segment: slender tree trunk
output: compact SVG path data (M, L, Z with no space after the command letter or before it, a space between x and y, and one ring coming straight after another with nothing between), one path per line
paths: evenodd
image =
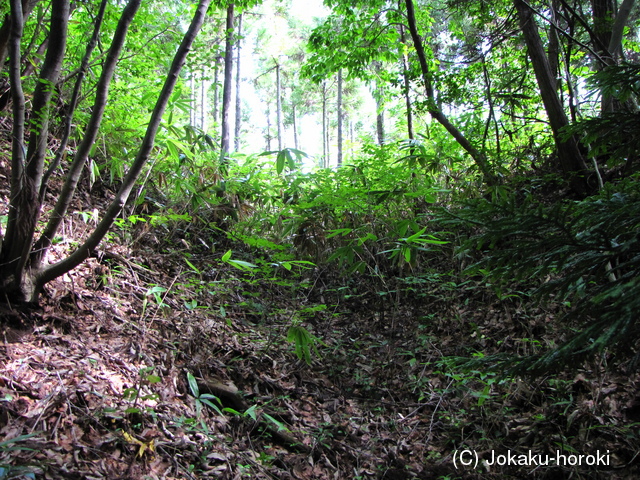
M343 86L342 69L339 69L337 76L337 137L337 165L338 167L342 166L343 158L343 90Z
M57 202L42 235L36 243L31 260L33 268L39 268L46 252L50 246L72 201L84 167L97 137L107 103L109 89L121 51L125 42L128 29L140 6L142 0L130 0L126 7L124 8L114 34L96 89L96 94L91 115L82 140L77 150L68 172ZM91 52L82 60L86 62L85 67L87 67ZM98 32L94 30L94 35L98 36ZM80 85L76 84L79 90Z
M402 63L404 86L403 91L405 99L408 138L412 140L415 138L413 124L412 101L411 103L410 92L409 63L408 58L405 48L402 57ZM406 46L405 28L402 24L399 28L400 32L401 43Z
M597 53L604 63L604 65L600 64L600 68L604 68L605 66L614 64L616 62L608 49L611 42L611 28L614 20L614 6L612 0L591 0L592 20L593 27L592 30L592 42ZM610 113L617 109L617 103L611 95L603 95L601 99L601 109L602 113Z
M13 161L17 180L12 178L11 206L10 211L16 211L16 221L10 226L14 233L8 231L2 246L2 260L0 264L0 290L14 302L27 301L35 302L43 285L79 265L102 240L119 214L148 158L165 109L189 50L206 14L210 0L201 0L193 20L178 49L153 112L138 154L130 168L120 190L97 227L84 244L68 257L53 265L24 268L33 236L30 223L25 221L26 212L37 218L38 201L27 204L23 203L29 192L36 192L35 186L39 168L29 163L36 160L38 149L34 148L35 155L23 157L24 149L20 141L22 135L15 135ZM38 107L51 92L61 62L60 51L64 52L66 24L69 17L69 1L52 0L52 22L55 26L40 78L47 80L41 82L43 92L35 91L32 103L33 107L32 116L43 119L44 112ZM18 28L11 36L18 41L12 42L12 82L19 74L19 41ZM11 85L15 92L14 117L19 121L21 116L20 99L20 81ZM141 0L131 0L124 11L131 11L133 4L139 4ZM29 143L37 143L40 136L32 136ZM23 239L24 243L16 249L16 239ZM11 13L18 19L19 7ZM18 121L16 133L25 124ZM43 135L45 130L39 127L38 134ZM102 95L98 86L96 96ZM13 0L13 6L20 0ZM11 256L14 252L20 256ZM29 183L28 188L22 188Z
M385 139L384 112L383 88L380 79L377 79L372 93L376 104L376 137L378 145L380 146L384 145ZM374 60L373 67L378 76L382 69L382 63Z
M592 39L595 49L601 58L611 57L608 49L611 39L611 28L613 24L615 14L613 0L591 0L592 19L593 27L592 31L594 35Z
M421 38L417 30L413 0L405 0L407 11L407 17L409 29L419 62L421 69L427 97L427 108L431 116L447 130L464 150L471 156L483 174L485 183L489 185L496 185L500 183L498 177L495 176L485 155L476 148L473 145L459 129L453 125L440 109L437 104L431 73L427 61Z
M328 128L327 105L327 93L326 80L323 80L322 85L322 134L323 156L323 167L326 168L329 166L329 156L328 133Z
M283 134L282 130L282 115L281 80L280 67L279 63L276 63L276 107L277 129L277 133L278 151L281 151L283 148L283 143L282 138Z
M489 129L492 121L494 125L496 148L496 155L499 163L501 163L501 146L499 125L495 113L491 79L487 68L486 59L483 54L481 58L482 61L483 73L486 89L486 99L489 107L489 111L485 125L485 130L483 136L483 150L486 151L486 141L488 137Z
M569 123L568 119L556 90L556 79L552 71L547 57L530 7L522 0L513 0L519 19L521 28L546 112L554 138L562 171L570 178L572 189L577 193L582 195L587 193L587 185L585 179L587 168L577 140L574 136L565 139L562 131Z
M196 89L195 72L191 71L189 77L189 89L191 93L190 97L189 114L189 121L190 125L195 125L195 121L197 114L197 98L195 93Z
M266 113L267 121L266 142L266 149L267 151L271 151L271 121L270 102L267 102L267 109Z
M55 24L55 33L51 35L49 45L37 85L31 101L31 118L29 126L29 141L25 159L22 155L12 161L11 195L7 225L7 229L0 256L0 278L3 286L10 284L14 287L22 285L36 226L40 212L39 191L43 174L44 160L48 138L49 114L49 103L54 90L51 86L57 83L65 52L69 14L69 0L52 0L51 23L52 32ZM16 77L20 71L20 59L18 53L20 38L12 34L11 52L13 57L11 63L12 88L15 89L14 100L24 102L17 97L21 95L21 79ZM13 0L12 5L12 23L16 25L21 24L23 12L19 0ZM22 143L22 132L15 131L14 135ZM13 28L22 35L22 26ZM24 103L16 107L24 112Z
M383 107L380 101L376 101L376 107L377 111L376 118L376 133L378 145L382 146L385 142L384 112Z
M575 21L570 14L567 14L565 3L561 1L564 11L562 13L567 20L567 27L569 36L564 48L564 54L562 58L564 81L567 88L567 100L571 121L576 122L579 115L579 103L576 94L576 89L574 85L574 79L571 70L573 50L575 45L573 38L575 30Z
M63 133L54 159L45 173L42 180L39 193L40 202L44 201L48 180L55 170L60 164L65 154L72 128L74 114L80 97L82 84L88 70L90 59L98 40L108 0L102 0L95 20L93 33L83 56L79 70L78 70L73 92L66 112Z
M218 126L219 104L219 62L217 58L215 59L214 66L213 94L213 109L212 113L213 119L214 126Z
M598 52L603 59L606 65L616 65L622 55L622 41L623 35L629 16L634 5L634 0L623 0L616 14L615 10L616 6L612 0L592 0L592 4L594 28L593 29L597 38L597 45L601 48ZM611 95L602 95L602 113L611 113L620 110L622 104Z
M25 101L20 72L21 65L20 48L23 31L23 12L20 0L11 0L11 10L9 22L13 23L10 36L7 40L7 48L10 61L10 68L9 72L13 105L12 159L11 166L12 173L10 187L12 192L22 193L21 182L24 177L25 150L24 145L25 119ZM1 258L4 263L11 258L5 253L9 244L6 241L14 235L10 232L11 228L16 229L16 208L9 209L8 230L3 238ZM18 206L26 207L29 203L15 199Z
M242 20L242 12L238 18L237 31L238 39L237 43L236 76L236 92L235 115L234 147L235 152L240 151L240 138L242 117L241 106L240 86L241 84L241 50Z
M549 38L547 52L548 50L548 55L549 63L552 75L558 80L561 78L559 74L560 56L560 42L558 30L553 27L558 25L559 9L558 0L551 0L550 11L550 20L552 27L549 29L547 34Z
M0 73L3 69L9 52L9 42L12 24L13 14L7 14L0 28ZM21 21L24 26L28 17L39 0L21 0Z
M299 149L298 127L297 123L296 106L295 102L292 100L292 106L291 104L292 112L292 122L294 138L294 147L295 149ZM292 97L293 99L293 87L292 89Z
M226 23L226 36L224 66L224 77L222 107L221 134L221 163L227 163L226 158L230 151L230 116L232 89L233 57L234 22L234 4L230 4L227 8Z
M200 87L200 128L202 131L206 131L205 126L205 119L206 97L205 93L206 91L205 67L203 66L200 72L201 76Z
M610 54L615 61L622 52L622 39L625 27L626 27L631 11L635 4L635 0L623 0L619 8L613 25L608 48Z
M153 148L157 131L161 123L162 117L167 105L187 56L206 16L210 0L200 0L191 23L180 44L175 54L164 84L153 111L144 137L137 155L124 179L120 189L93 233L89 237L86 242L67 258L40 270L35 274L34 283L35 287L32 297L32 301L36 299L39 291L43 285L74 268L84 261L97 246L108 232L124 206Z
M348 121L350 137L350 155L354 155L355 136L355 132L354 123L349 117Z

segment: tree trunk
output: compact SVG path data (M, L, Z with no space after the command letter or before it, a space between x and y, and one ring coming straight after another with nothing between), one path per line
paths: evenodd
M377 78L372 94L376 105L376 136L377 144L380 146L384 145L385 141L384 112L384 100L383 96L384 92L381 84L381 80ZM377 76L383 68L380 61L374 61L372 66Z
M213 94L213 109L212 113L214 126L218 127L219 103L219 62L217 58L215 59L214 66Z
M227 8L226 21L226 39L225 46L224 69L223 95L222 104L221 135L221 163L227 163L226 158L230 151L230 116L232 89L233 58L234 18L234 4L230 4Z
M385 141L384 115L383 107L380 101L376 101L376 107L377 111L376 118L376 134L379 147L380 146L384 145Z
M241 12L238 18L237 32L238 38L236 50L237 50L236 69L236 92L235 115L234 145L235 152L240 151L240 145L241 123L242 119L240 90L241 80L241 61L240 63L241 54L242 16Z
M31 102L31 118L29 126L30 134L26 155L13 151L10 204L7 222L7 228L0 255L0 287L10 289L23 283L31 246L40 211L39 193L48 138L49 104L54 90L51 86L56 85L65 53L69 12L69 0L52 0L51 31L49 46ZM14 102L19 102L13 107L20 110L14 114L14 137L14 148L23 149L24 115L24 96L21 90L19 46L22 34L22 8L19 0L15 0L11 3L13 31L11 41L11 76Z
M124 179L120 189L96 228L83 245L68 257L55 264L46 267L37 273L34 284L39 287L76 267L85 260L98 245L108 232L124 206L135 183L149 157L154 145L156 133L160 126L162 118L170 97L178 80L180 72L193 43L202 25L211 0L200 0L190 25L182 40L175 54L156 104L153 111L138 153Z
M339 69L337 76L337 137L337 165L338 167L342 166L343 158L343 90L343 86L342 69Z
M2 72L6 60L9 53L9 46L13 14L7 14L0 28L0 72ZM28 17L39 0L21 0L21 20L23 26L25 24Z
M323 156L323 167L326 168L329 166L329 158L328 135L328 130L327 107L327 93L326 80L323 80L322 85L322 134Z
M409 63L406 49L403 48L402 63L404 86L403 91L405 99L408 138L413 140L415 137L413 126L413 122L412 105L410 95ZM400 29L401 44L406 45L405 28L401 24Z
M42 260L52 242L71 203L83 170L97 137L107 103L110 84L114 74L119 57L126 39L128 29L141 4L141 0L131 0L124 8L114 34L96 89L96 94L91 115L81 142L77 149L56 204L42 235L36 243L31 259L33 268L40 268ZM87 68L91 52L89 51L83 60L83 67ZM98 35L99 28L97 24L94 36ZM80 85L76 84L79 91Z
M614 19L614 11L615 7L612 0L591 0L592 13L593 35L592 41L598 54L603 58L611 57L608 49L611 38L611 31Z
M22 200L27 197L27 192L36 192L37 167L28 164L23 168L20 162L23 150L20 140L21 136L15 134L12 167L11 206L10 211L17 211L16 217L19 221L10 226L16 233L7 232L7 237L2 246L2 254L3 260L0 264L0 291L15 302L27 301L36 302L42 286L55 278L68 272L84 261L105 236L119 214L148 158L165 109L189 50L206 14L210 0L201 0L190 26L177 51L148 125L146 133L137 156L130 168L119 191L102 219L87 241L68 257L52 265L26 268L24 263L30 249L33 232L23 232L31 227L24 222L25 212L38 203L25 204ZM64 52L64 44L59 37L63 39L68 15L68 1L53 0L52 21L54 34L44 63L42 77L47 78L47 85L56 84L52 80L56 73L55 65L62 62L57 57L61 48ZM20 120L20 82L14 82L12 86L17 101L14 105L14 118ZM12 77L17 76L19 71L19 61L15 54L19 49L19 43L12 47ZM16 251L15 240L19 235L26 240L19 250L26 251L27 255L20 257L10 256ZM36 89L33 98L34 111L39 102L36 98L39 94ZM124 11L131 10L130 4L139 3L141 0L131 0ZM19 134L20 121L13 131ZM31 189L22 188L26 183L31 183ZM13 180L13 175L19 175L17 183ZM17 17L19 8L11 13ZM13 38L17 38L19 32L14 31ZM20 0L12 0L12 7ZM36 141L40 137L32 137L31 141ZM39 134L43 135L43 130L39 129ZM22 268L15 267L21 264Z
M577 139L573 136L565 139L562 134L562 129L569 125L568 118L556 90L556 79L553 74L547 57L530 7L522 0L514 0L520 23L520 27L524 37L528 53L536 78L542 100L546 111L554 138L562 171L569 177L572 190L581 195L587 194L587 185L585 180L586 166Z
M65 122L62 136L53 161L49 166L43 177L40 188L39 195L40 202L44 201L48 180L55 170L60 165L62 158L66 152L66 148L68 143L72 128L74 114L80 97L82 84L86 75L93 50L94 50L98 40L106 7L108 0L102 0L99 9L95 22L92 36L88 44L79 69L77 74L76 81L72 95L65 113ZM40 256L44 255L41 252Z
M276 73L276 109L277 129L277 133L278 151L281 151L283 148L282 135L283 137L282 126L282 119L281 86L280 66L278 62L275 67Z
M201 70L200 95L200 128L203 132L206 131L205 124L205 118L206 96L206 76L205 74L206 70L204 65Z
M292 100L292 106L291 104L292 112L292 123L294 139L294 148L298 150L299 148L298 127L297 123L296 108L295 101ZM293 88L292 90L292 99L293 97Z
M560 43L559 34L556 28L553 27L548 30L548 55L549 63L552 75L557 79L561 78L559 74L560 56ZM550 17L551 26L558 26L559 9L558 0L551 0Z
M622 39L625 28L632 9L636 0L623 0L623 1L618 10L612 29L608 49L610 54L615 61L622 53Z
M405 0L407 11L407 17L410 34L418 57L427 96L427 108L431 116L447 130L464 150L470 155L478 166L484 177L484 182L491 186L500 184L499 179L494 174L485 155L476 148L472 144L457 127L453 125L439 108L437 104L431 73L427 61L421 37L419 35L417 30L413 0Z
M271 118L270 103L271 102L267 101L267 107L266 116L267 120L266 141L266 149L267 151L271 151Z
M189 105L189 121L190 125L196 125L197 109L197 97L195 93L196 89L195 72L191 71L189 77L189 89L191 93Z
M616 65L622 55L622 40L625 27L632 8L634 4L634 0L624 0L620 6L617 13L615 11L616 5L610 0L592 0L593 22L594 42L597 46L598 52L605 64L600 66ZM620 110L622 104L611 95L602 95L601 110L603 114L610 113Z

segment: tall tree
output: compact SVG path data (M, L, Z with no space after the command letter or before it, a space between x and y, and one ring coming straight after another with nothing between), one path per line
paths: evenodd
M337 146L337 165L338 167L342 166L343 160L343 86L342 69L339 69L337 76Z
M56 33L51 36L47 53L33 97L31 119L27 129L29 133L29 140L25 157L23 144L24 120L24 95L22 91L20 72L20 44L23 28L23 14L20 0L12 0L12 31L10 53L11 57L10 72L14 110L11 182L11 199L7 222L7 227L3 241L0 259L2 266L0 273L0 289L3 284L22 285L27 277L25 273L29 257L30 249L40 211L39 191L43 175L44 161L49 130L49 116L50 100L53 93L51 86L57 83L65 52L69 14L69 0L52 0L51 21L51 30L56 24Z
M277 137L278 149L280 152L283 148L283 137L282 114L282 92L281 71L281 67L278 59L274 59L276 63L275 65L276 79L276 108L277 130Z
M563 136L563 130L570 124L557 90L557 81L552 69L539 33L532 9L524 0L513 0L518 15L520 26L527 48L528 55L531 61L541 96L553 134L558 153L559 162L564 173L569 176L573 190L580 194L587 194L586 174L587 168L576 136Z
M421 70L425 89L427 97L427 109L432 118L442 125L458 143L473 159L483 174L485 182L489 185L495 185L499 183L498 177L494 173L485 154L475 147L471 141L451 122L438 105L439 103L436 98L432 72L429 67L426 54L424 48L422 37L418 33L413 0L405 0L407 15L408 27L416 52Z
M323 167L326 168L329 166L330 162L329 136L328 105L328 89L326 80L322 80L322 134L323 156Z
M242 22L243 16L242 12L238 16L237 33L238 39L236 49L237 53L236 62L236 70L235 117L234 142L234 147L235 151L240 151L240 140L242 116L241 105L240 84L241 86L241 57L242 35Z
M232 3L227 6L226 13L226 29L225 33L226 37L225 46L222 103L221 134L221 150L220 155L223 162L230 151L230 134L231 130L230 117L232 90L233 60L234 26L234 4Z
M403 83L403 91L405 100L406 112L407 136L412 141L415 137L413 125L413 110L410 93L411 89L411 84L409 68L409 63L406 45L405 29L404 25L399 25L400 36L400 40L403 48L401 65L402 69Z

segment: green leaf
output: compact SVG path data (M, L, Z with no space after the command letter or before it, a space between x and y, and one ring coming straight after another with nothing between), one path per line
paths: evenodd
M287 427L281 422L276 419L270 415L266 413L263 413L263 416L273 424L276 426L278 431L288 431Z
M281 174L284 169L286 157L286 150L279 151L276 160L276 170L277 174Z
M426 231L426 227L423 228L414 234L406 238L406 241L409 243L414 242L420 238L424 233Z
M228 260L227 263L232 266L241 270L251 270L257 268L258 268L258 266L249 262L244 261L240 260Z
M148 375L146 378L147 382L151 384L161 383L161 379L162 378L156 375Z
M339 235L344 236L345 236L352 232L354 230L351 228L341 228L339 229L329 230L330 234L325 237L328 238L332 238Z
M199 390L196 379L195 378L190 372L187 372L187 376L188 382L191 392L194 397L199 398L200 395Z
M193 265L189 260L185 258L185 261L190 268L196 273L199 275L200 275L203 273Z
M207 399L202 399L202 395L199 400L202 404L206 405L211 408L219 414L221 415L223 414L219 407Z
M244 413L244 415L249 416L252 420L257 421L257 414L256 409L257 411L257 405L253 405L247 409Z

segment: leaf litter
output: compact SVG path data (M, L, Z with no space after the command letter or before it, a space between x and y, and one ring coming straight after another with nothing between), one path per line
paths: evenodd
M438 291L436 285L427 299L404 297L391 307L382 304L363 277L356 289L363 294L345 298L329 288L331 278L291 291L275 282L247 282L232 265L221 266L219 255L204 253L191 256L188 269L178 249L161 254L156 242L131 248L109 245L103 253L47 287L40 307L27 312L2 309L4 340L0 362L0 478L166 479L247 478L276 479L585 478L638 478L640 403L637 372L607 368L607 356L581 366L577 370L535 380L515 379L504 381L486 372L460 373L440 362L444 358L476 351L532 353L525 337L552 344L561 341L562 332L550 323L556 312L523 305L512 299L497 301L481 288ZM492 454L548 454L557 451L579 454L609 451L608 466L562 465L489 465ZM322 342L306 364L286 339L294 313L316 302L330 304L306 319L303 326ZM463 449L475 451L481 460L476 469L455 467L454 456ZM214 264L216 270L205 280L203 273ZM242 245L232 245L234 253L242 250ZM197 385L189 385L189 373Z

